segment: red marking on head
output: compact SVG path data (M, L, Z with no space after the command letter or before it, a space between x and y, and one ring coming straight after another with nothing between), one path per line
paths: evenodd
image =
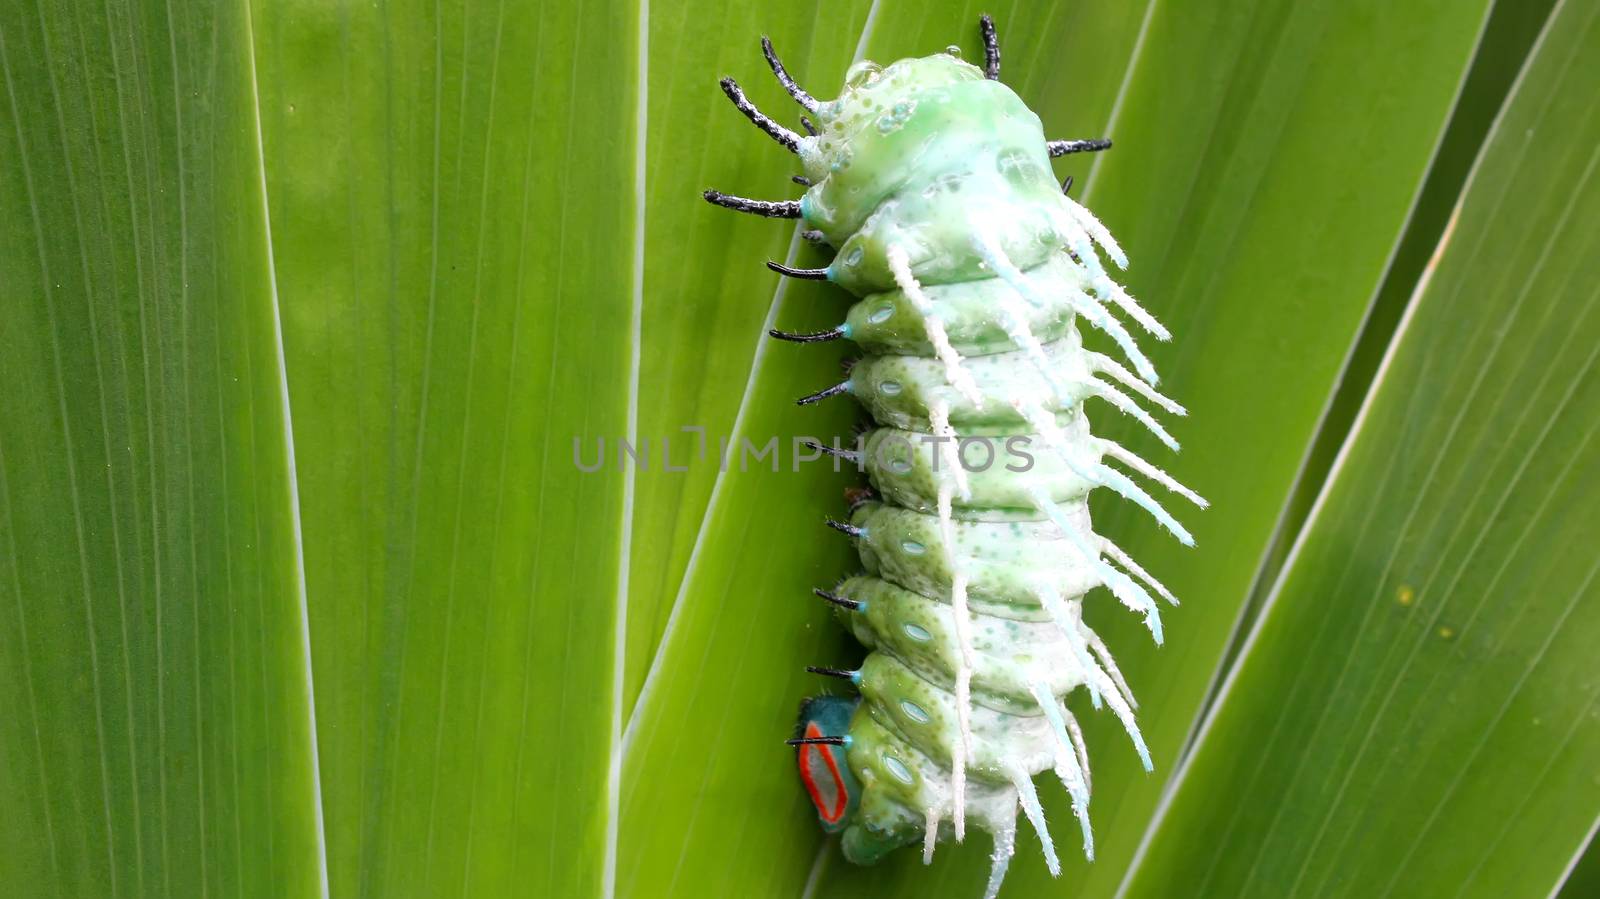
M823 744L803 744L798 755L799 771L804 785L822 821L830 825L839 823L848 807L848 793L834 752L835 746ZM803 736L810 738L827 736L815 721L807 722Z

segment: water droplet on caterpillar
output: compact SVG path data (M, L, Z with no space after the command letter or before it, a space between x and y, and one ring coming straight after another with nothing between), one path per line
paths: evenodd
M881 76L882 67L872 61L863 61L852 65L846 74L845 81L847 88L860 88L875 83Z

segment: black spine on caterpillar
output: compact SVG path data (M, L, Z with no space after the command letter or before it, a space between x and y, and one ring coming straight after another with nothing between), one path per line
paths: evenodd
M826 269L796 269L769 262L783 276L831 280L861 298L838 327L804 335L773 331L772 337L803 343L849 338L865 351L845 381L798 400L803 406L848 392L864 404L876 422L856 454L875 491L854 500L848 521L826 522L856 542L866 574L817 592L871 651L859 670L813 667L815 673L850 680L860 697L820 696L805 701L794 738L800 773L825 830L842 833L845 857L862 864L921 839L926 861L944 832L962 840L969 818L993 833L995 843L987 896L995 896L1011 857L1019 805L1038 833L1052 874L1060 869L1032 778L1051 769L1069 793L1087 857L1094 857L1089 817L1090 772L1082 734L1062 697L1080 687L1120 719L1147 769L1152 765L1133 713L1135 701L1104 642L1082 621L1082 597L1098 586L1141 615L1158 643L1162 636L1157 597L1176 602L1168 590L1090 526L1087 494L1103 486L1138 504L1186 545L1192 537L1129 472L1204 507L1205 501L1144 459L1090 432L1083 403L1096 397L1140 422L1174 450L1178 444L1131 394L1175 415L1185 410L1155 390L1156 373L1113 308L1162 341L1167 331L1110 278L1100 256L1123 268L1127 260L1105 227L1055 182L1048 163L1054 156L1107 149L1109 140L1046 140L1039 120L999 78L1000 52L991 19L980 20L986 63L981 70L949 52L881 67L866 61L851 67L839 98L820 102L795 84L764 37L763 50L777 78L808 113L802 137L754 108L731 78L722 80L725 93L753 123L801 158L807 190L801 201L755 201L707 190L710 203L770 217L799 218L807 240L839 249ZM1132 367L1085 349L1075 326L1080 317L1112 338Z

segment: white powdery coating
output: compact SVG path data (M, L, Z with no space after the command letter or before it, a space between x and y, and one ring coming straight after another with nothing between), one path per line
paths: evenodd
M1042 345L1032 332L1026 320L1026 312L1015 298L1005 297L1000 300L1000 309L1005 329L1012 340L1024 348L1030 362L1045 381L1052 393L1058 398L1069 394L1061 381Z
M1063 194L1060 200L1074 220L1092 236L1108 254L1119 268L1126 269L1128 265L1127 257L1107 228L1085 207Z
M1068 395L1065 387L1061 384L1051 361L1027 323L1027 313L1017 298L1002 293L999 303L1004 328L1013 341L1024 349L1031 362L1057 397ZM975 241L975 247L992 270L1021 296L1037 304L1036 293L1024 274L1014 265L1001 247L991 238L980 234Z
M934 346L937 356L945 365L947 381L977 407L982 408L983 399L972 378L961 366L961 357L950 342L941 320L932 310L932 306L911 271L905 252L898 247L890 247L887 252L887 261L896 283L923 318L930 342Z
M1072 287L1068 297L1075 309L1096 327L1114 339L1143 377L1153 384L1159 381L1153 366L1121 323L1108 313L1103 302L1107 301L1123 305L1144 326L1146 317L1154 326L1152 332L1161 340L1170 339L1170 334L1112 280L1101 264L1090 237L1079 222L1069 216L1055 215L1052 219L1059 239L1069 248L1080 269L1088 279L1091 286L1104 301L1094 300ZM1103 231L1097 220L1093 223Z
M1064 703L1058 703L1058 707L1073 743L1086 790L1092 791L1092 775L1084 736L1080 724Z
M965 835L965 775L966 751L963 743L959 742L952 750L952 794L953 822L955 838L958 843L963 842Z
M1137 723L1131 706L1116 685L1110 682L1110 678L1103 673L1098 674L1107 682L1102 686L1105 690L1107 704L1122 724L1132 741L1143 766L1147 772L1153 770L1153 763L1147 746Z
M1083 629L1089 645L1098 659L1102 668L1118 689L1131 709L1137 709L1138 704L1131 689L1119 669L1107 646L1095 631L1085 625Z
M1156 500L1147 492L1120 473L1103 465L1097 465L1094 470L1097 481L1127 499L1134 502L1153 516L1159 524L1171 533L1182 543L1187 546L1194 546L1194 540L1191 534Z
M1202 509L1209 508L1209 502L1201 496L1179 482L1161 469L1113 441L1101 439L1099 443L1103 453L1127 465L1146 477L1157 482L1170 491L1183 497Z
M1077 475L1093 482L1092 478L1085 472L1080 470L1073 452L1072 442L1068 436L1058 425L1053 414L1037 401L1019 398L1012 403L1013 407L1045 441L1048 448L1054 451L1071 469Z
M1098 373L1104 373L1153 402L1169 413L1180 416L1187 416L1187 410L1179 404L1162 394L1114 360L1099 353L1089 353L1088 358L1091 370Z
M961 766L964 770L964 760L972 751L971 712L970 689L972 667L963 660L957 662L958 668L955 681L955 694L960 732L959 741L962 750L961 757L963 761ZM958 788L957 809L964 808L964 797L959 795ZM964 786L965 778L963 769L961 778L957 782Z
M1152 384L1157 383L1159 379L1151 362L1138 346L1137 342L1118 320L1108 314L1103 306L1077 289L1070 289L1068 298L1075 311L1084 316L1094 326L1112 338L1129 358L1142 377Z
M1101 537L1101 545L1102 551L1134 576L1143 582L1171 604L1175 606L1180 604L1176 596L1122 550L1108 539Z
M1104 399L1120 411L1133 418L1171 449L1176 450L1180 448L1178 442L1152 417L1125 394L1110 384L1096 380L1091 383L1092 394Z
M944 477L947 471L953 478L956 491L965 500L970 498L971 494L965 467L961 464L957 442L958 436L949 421L949 405L943 399L935 397L929 404L929 420L933 435L940 438L936 450L943 460L940 471L942 489Z
M970 715L970 682L975 664L970 633L970 616L967 603L967 577L958 554L951 507L951 487L942 477L937 499L940 530L949 569L952 573L951 598L954 624L959 650L956 663L955 692L960 740L959 752L952 753L953 776L952 781L955 826L958 842L964 837L965 815L965 760L972 747L972 733Z
M1194 542L1191 534L1157 501L1141 488L1113 469L1100 464L1085 468L1079 464L1065 435L1055 423L1050 413L1039 405L1018 401L1013 405L1039 433L1075 475L1092 484L1108 487L1121 496L1132 501L1151 514L1161 525L1172 533L1185 545L1192 546Z
M1054 770L1069 794L1074 814L1079 821L1085 858L1092 861L1094 856L1092 828L1088 817L1089 787L1074 746L1067 732L1061 704L1043 683L1035 682L1030 685L1035 700L1049 721L1057 742Z
M1052 876L1059 876L1060 865L1038 796L1028 772L1019 767L1013 767L1008 774L1017 791L1020 804L1040 840L1047 867Z
M1171 333L1143 307L1120 285L1114 283L1109 301L1125 311L1144 329L1159 340L1164 342L1171 339Z
M1034 586L1033 593L1064 637L1073 653L1079 670L1082 674L1093 705L1098 709L1101 705L1098 685L1089 672L1097 665L1091 656L1086 639L1079 629L1080 619L1069 610L1077 609L1082 602L1078 599L1069 603L1055 590L1046 586Z
M1052 209L1050 217L1056 231L1056 235L1071 251L1097 291L1109 296L1115 286L1094 248L1094 240L1078 218L1070 214L1063 214L1060 208Z
M1015 849L1015 825L1014 820L1008 825L1002 824L994 833L994 847L991 857L991 871L985 890L984 899L996 899L1000 886L1003 881Z
M1101 559L1097 550L1091 547L1084 537L1051 498L1035 490L1032 496L1038 509L1054 522L1063 534L1118 600L1130 609L1144 614L1146 624L1157 644L1162 643L1162 632L1157 605L1147 592L1126 575L1110 566Z

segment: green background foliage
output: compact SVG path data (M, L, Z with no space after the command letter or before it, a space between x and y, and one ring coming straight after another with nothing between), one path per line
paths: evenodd
M1096 498L1096 525L1181 594L1162 649L1100 596L1086 605L1133 685L1158 769L1143 774L1114 722L1083 707L1094 767L1097 858L1050 879L1025 828L1005 895L1551 895L1577 861L1600 815L1595 526L1600 165L1600 1L1234 0L1218 3L860 2L772 6L747 0L374 3L244 0L172 4L31 2L0 6L0 546L0 879L40 896L978 895L987 863L986 839L856 870L820 835L783 746L798 698L820 688L802 666L860 658L809 590L853 570L853 550L820 524L857 477L820 463L790 470L791 437L846 435L860 414L845 401L799 411L791 399L834 382L848 350L771 344L765 328L819 329L841 321L848 299L830 285L779 281L760 261L822 262L788 224L734 215L699 202L702 188L788 199L795 162L730 109L715 78L734 74L758 104L793 126L794 110L759 58L765 33L812 92L828 97L853 59L928 54L954 43L975 59L978 13L999 19L1006 79L1058 137L1112 136L1116 150L1057 162L1133 258L1127 284L1177 335L1150 353L1190 417L1175 423L1176 457L1101 408L1096 428L1159 462L1214 502L1186 518L1200 546L1183 550L1119 504ZM775 438L782 464L738 466L737 441ZM1051 821L1068 822L1065 797L1044 789ZM1566 891L1595 881L1592 853ZM644 457L617 465L623 439Z

